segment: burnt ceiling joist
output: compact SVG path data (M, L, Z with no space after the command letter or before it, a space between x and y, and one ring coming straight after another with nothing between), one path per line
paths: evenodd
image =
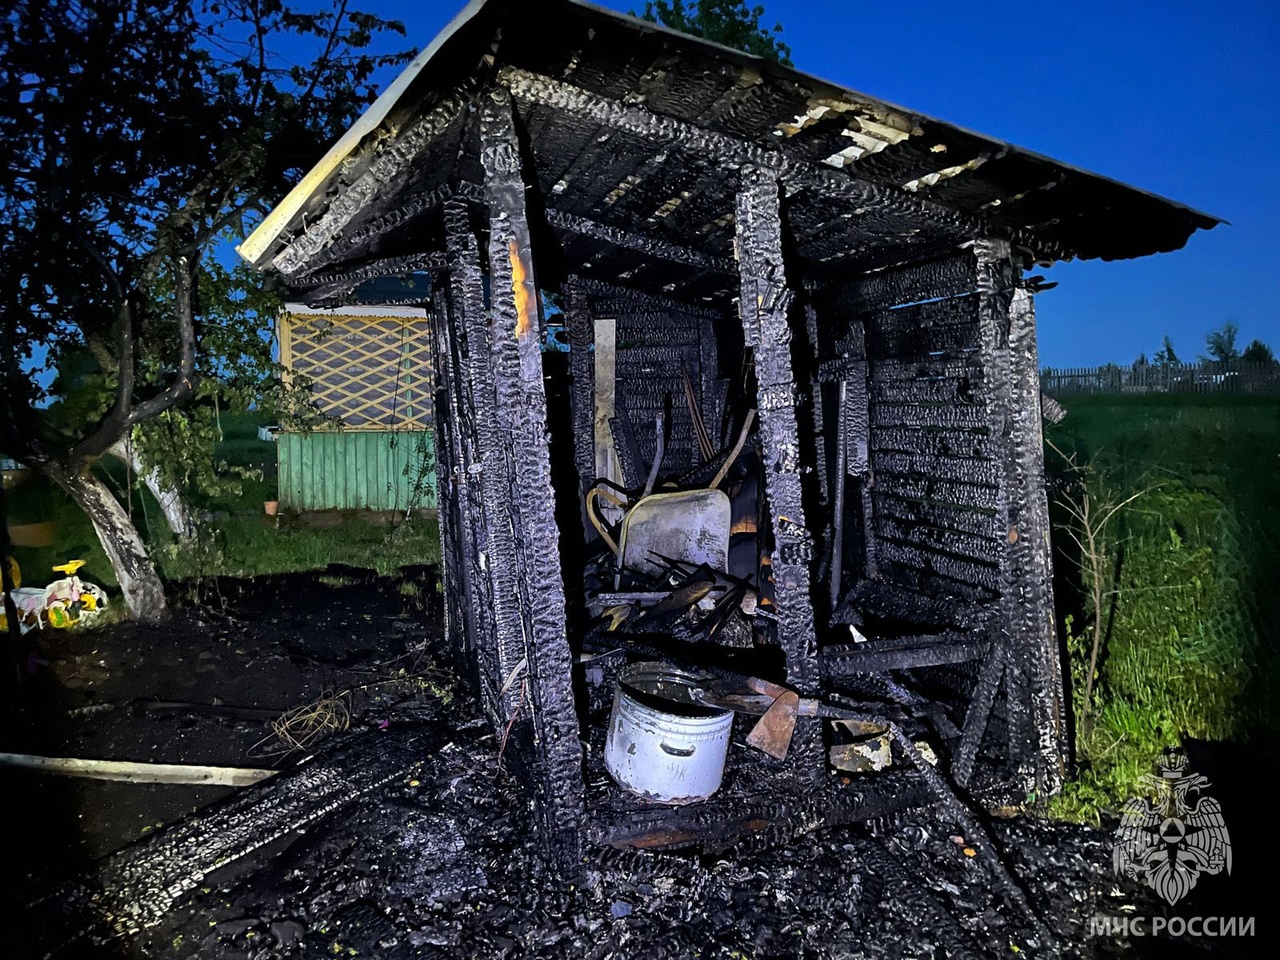
M661 239L635 233L550 208L546 210L546 220L552 227L572 233L605 241L611 244L664 260L715 271L727 275L736 275L736 264L730 259L709 254L699 250L670 243Z
M979 219L912 194L876 185L796 158L785 153L639 107L597 95L580 87L514 67L500 68L496 78L521 103L545 106L571 113L661 145L714 156L729 167L755 166L772 171L791 189L802 189L856 203L862 209L896 214L905 222L950 227L958 241L984 235L992 228ZM1012 237L1030 244L1032 239Z
M295 279L293 284L305 298L313 300L326 300L343 293L368 280L403 276L414 273L436 273L447 269L447 260L444 252L425 252L416 254L378 259L348 268L315 272Z
M434 108L389 139L384 149L375 150L365 166L330 203L319 220L302 231L274 260L273 267L287 277L305 268L362 212L376 209L389 184L402 174L429 143L460 123L472 98L471 84L468 83L443 96Z

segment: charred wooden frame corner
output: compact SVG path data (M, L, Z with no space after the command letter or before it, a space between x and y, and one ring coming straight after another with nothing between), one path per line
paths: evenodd
M314 304L367 295L365 283L406 274L430 275L436 372L437 469L448 639L469 664L497 744L531 797L541 837L564 871L572 871L590 844L645 847L732 843L747 834L768 837L938 801L963 820L951 784L992 802L1056 790L1064 778L1068 735L1054 618L1034 312L1026 268L1072 257L1119 259L1179 248L1214 217L799 73L570 0L540 4L474 2L244 243L240 253ZM747 660L827 713L799 718L794 746L784 763L734 746L722 789L682 808L652 804L621 791L605 774L600 758L613 675L627 656L699 660L722 673ZM723 481L733 509L726 570L656 554L643 578L587 501L603 476L613 499L632 510L642 489L680 492ZM832 768L859 727L893 740L891 770Z

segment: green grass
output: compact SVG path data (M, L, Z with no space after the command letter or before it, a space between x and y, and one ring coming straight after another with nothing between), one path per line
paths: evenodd
M173 580L212 575L249 576L305 570L321 570L335 563L375 570L385 575L404 565L439 563L440 545L437 523L433 517L412 517L396 525L368 522L355 516L337 527L318 529L282 525L277 527L272 519L262 515L260 502L256 516L234 515L218 521L211 538L193 552L171 551L162 557L162 570Z
M141 533L151 546L161 576L173 581L213 575L248 576L323 568L335 563L376 570L384 575L404 565L438 563L441 555L438 528L434 517L414 516L401 523L371 522L357 513L344 514L337 525L318 528L265 517L262 502L277 499L275 477L252 472L275 463L275 444L258 439L257 429L266 422L259 414L223 414L220 419L223 436L215 455L222 475L232 481L230 488L214 497L194 497L193 508L206 517L197 547L178 550L158 507L147 491L135 485L130 495L131 513ZM56 486L36 476L7 497L13 523L53 520L57 525L55 545L41 548L16 547L14 553L28 585L40 585L54 578L49 568L70 559L85 559L84 577L114 588L117 582L88 519ZM114 461L105 461L105 474L118 491L124 489L125 473Z
M1053 445L1095 466L1095 483L1107 485L1118 499L1145 490L1120 516L1112 560L1115 593L1106 606L1108 629L1094 700L1087 712L1081 696L1089 642L1080 637L1086 612L1069 559L1055 552L1057 605L1060 618L1069 616L1079 776L1054 803L1055 812L1077 819L1095 819L1099 809L1116 809L1164 750L1184 738L1246 741L1269 753L1280 738L1280 662L1271 639L1280 611L1280 399L1234 396L1079 397L1068 403L1069 418L1046 432ZM1054 539L1059 548L1067 539L1059 528ZM1055 509L1055 526L1066 519ZM1048 453L1051 473L1057 455Z

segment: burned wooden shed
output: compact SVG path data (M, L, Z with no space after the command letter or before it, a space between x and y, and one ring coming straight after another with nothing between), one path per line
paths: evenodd
M439 497L450 638L470 658L493 728L523 767L546 840L569 861L585 842L662 846L869 816L928 799L941 776L992 798L1056 789L1063 776L1067 721L1053 618L1031 267L1069 258L1127 258L1176 249L1216 220L1180 205L780 66L579 2L532 3L471 3L239 249L312 305L339 303L372 277L432 271ZM622 661L665 659L694 665L724 705L789 712L796 738L784 761L733 743L721 789L696 803L672 807L621 789L604 771L611 683Z

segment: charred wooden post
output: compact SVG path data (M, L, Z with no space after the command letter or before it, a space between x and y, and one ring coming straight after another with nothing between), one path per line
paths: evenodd
M997 517L1007 545L1000 559L1001 597L997 644L1003 651L1010 759L1029 785L1042 792L1056 791L1065 773L1066 745L1062 687L1053 614L1048 508L1044 485L1039 383L1033 307L1029 293L1020 285L1021 271L1006 241L984 240L975 244L979 298L979 338L985 367L991 378L989 410L992 435L1001 472Z
M431 328L436 381L434 401L437 497L437 515L440 527L446 639L456 654L470 656L474 637L478 635L476 617L474 585L469 578L468 549L463 543L472 539L472 530L460 521L472 509L469 476L464 465L463 441L460 431L463 380L456 350L460 338L451 331L449 301L444 288L434 290Z
M496 394L484 300L483 278L477 245L464 200L450 200L445 209L446 242L449 260L449 327L457 362L459 443L464 453L458 483L466 492L468 514L465 532L458 539L459 558L473 587L477 631L468 644L477 657L482 702L495 726L514 713L519 689L502 691L506 680L524 658L510 564L493 563L495 557L511 557L515 551L509 525L511 495L504 443L495 418Z
M865 323L855 318L850 324L846 345L848 357L848 371L842 385L844 398L839 414L843 433L843 457L845 461L845 474L857 479L857 492L862 520L863 542L862 572L865 577L876 577L876 564L874 511L870 488L873 482L870 459L870 378ZM843 512L843 503L836 507Z
M535 279L521 157L509 96L500 90L487 98L481 107L481 155L490 220L489 260L492 313L490 353L496 392L495 417L504 448L511 512L503 525L510 530L513 550L489 556L495 575L495 604L513 602L519 622L499 622L499 641L513 649L522 640L527 671L528 704L520 725L528 727L528 748L532 750L533 793L543 838L563 865L577 863L583 807L582 756L572 683L572 663L566 632L565 596L550 470L539 317L539 293ZM499 598L499 576L502 589L511 595Z
M570 349L569 367L571 379L575 465L578 473L580 493L584 497L595 476L594 427L594 317L590 309L589 299L571 279L566 285L564 310L567 318ZM589 536L594 536L594 531L590 524L583 524Z
M763 468L774 541L772 567L778 611L778 636L787 661L788 682L806 696L818 692L817 646L809 567L813 557L812 537L807 527L801 493L801 464L795 404L795 384L791 355L792 331L787 317L794 295L788 288L782 253L782 215L778 180L766 170L744 170L742 187L737 200L737 237L741 279L740 312L747 346L754 347Z

